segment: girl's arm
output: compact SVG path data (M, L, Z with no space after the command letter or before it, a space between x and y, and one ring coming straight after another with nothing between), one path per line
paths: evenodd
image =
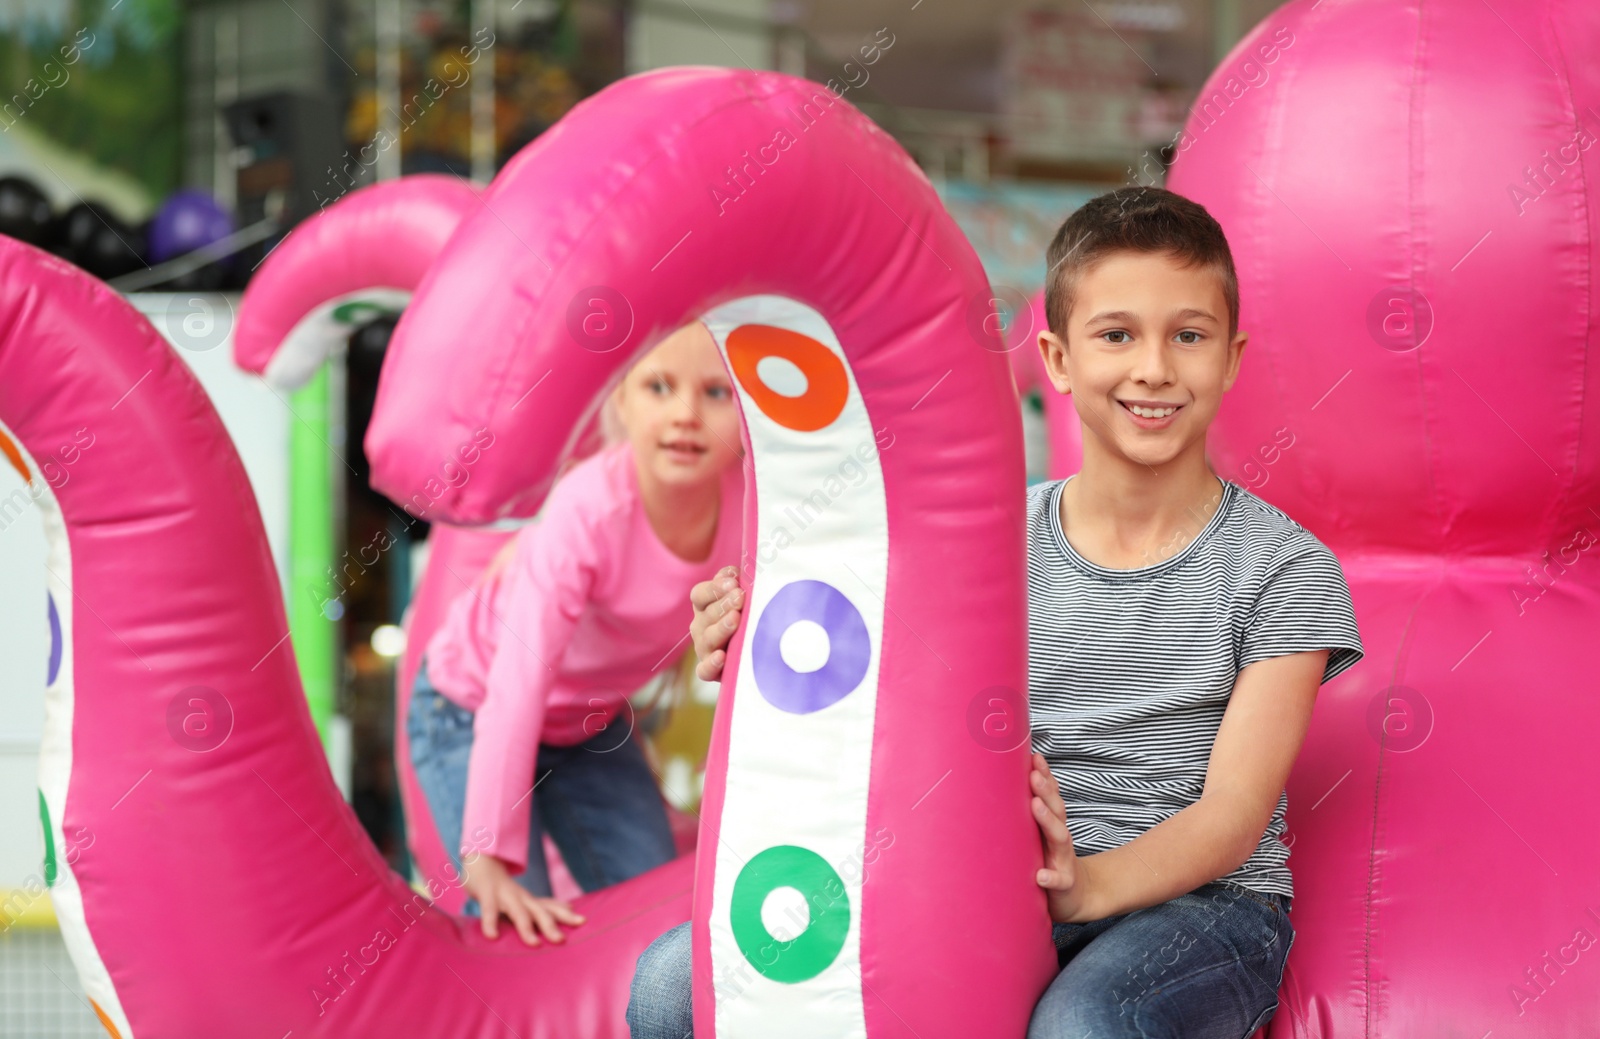
M461 854L464 862L470 846L480 857L477 877L467 876L475 895L503 872L507 878L526 871L529 848L530 799L534 796L535 768L549 694L569 641L596 588L601 587L614 552L606 539L607 526L595 520L573 489L558 483L539 522L519 532L505 574L495 651L488 670L484 699L477 709L467 775ZM507 911L527 939L532 935L520 906L490 906L481 894L485 935L495 937L498 911Z
M1079 858L1074 855L1058 786L1038 754L1032 774L1033 810L1046 842L1046 865L1037 880L1048 892L1053 920L1064 923L1097 920L1165 902L1234 871L1252 855L1265 832L1307 731L1329 651L1318 650L1273 657L1247 665L1239 674L1210 755L1202 798L1119 848Z

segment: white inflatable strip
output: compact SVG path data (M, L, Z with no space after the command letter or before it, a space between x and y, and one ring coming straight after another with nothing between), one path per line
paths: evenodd
M864 1039L866 1034L860 976L861 869L855 868L864 850L888 555L888 528L883 479L873 432L854 374L830 326L817 310L781 296L756 296L728 303L703 317L727 360L729 334L744 325L774 326L811 337L838 357L848 378L848 394L839 416L823 428L804 433L777 423L737 381L751 448L760 528L751 539L756 547L730 731L725 794L714 875L710 931L718 1039ZM759 639L767 609L794 582L808 582L812 600L839 592L864 622L865 676L822 708L780 709L758 683ZM795 620L792 595L768 633L767 674L770 680L773 637L782 632L783 658L801 677L821 671L849 647L814 623ZM762 381L770 391L795 398L809 385L793 364L762 362ZM817 928L842 927L841 908L849 913L842 947L777 949L776 941L817 936ZM742 947L734 895L744 870L763 875L744 889ZM752 888L761 907L760 949L752 948ZM806 877L811 891L781 885L780 877ZM822 874L843 897L819 892L815 883ZM781 961L781 969L758 969L755 958ZM821 601L848 615L837 597Z
M297 389L313 377L328 357L335 344L347 338L356 326L382 312L401 312L412 297L409 290L385 287L371 287L352 292L324 302L305 314L293 327L262 373L264 379L274 386L286 389Z
M72 559L64 519L56 496L20 438L1 422L0 431L20 453L30 476L29 493L41 518L46 547L46 589L55 606L60 634L60 663L45 693L45 716L41 735L38 783L47 810L49 831L45 837L54 850L55 874L49 893L63 940L86 993L122 1039L134 1039L132 1029L90 933L80 890L67 853L75 844L69 843L62 824L71 777L75 700L74 635L75 603L72 591Z

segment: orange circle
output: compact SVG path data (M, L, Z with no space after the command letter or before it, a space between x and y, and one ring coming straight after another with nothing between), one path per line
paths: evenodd
M726 344L727 355L736 379L764 414L780 425L796 431L809 432L823 429L840 416L848 398L849 382L842 360L823 344L812 338L784 328L751 324L737 327L728 336ZM798 396L785 396L768 387L757 372L757 364L766 357L779 357L796 365L807 379L806 391Z
M107 1031L112 1039L121 1039L120 1034L112 1020L98 1004L90 997L89 1002L94 1012L103 1026Z
M22 455L10 438L4 433L0 431L0 451L22 478L25 483L31 483L32 480Z

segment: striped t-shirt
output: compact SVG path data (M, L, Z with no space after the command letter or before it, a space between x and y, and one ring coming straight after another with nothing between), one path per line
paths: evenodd
M1084 856L1121 846L1201 798L1213 744L1240 670L1255 660L1330 648L1323 683L1344 671L1364 656L1343 570L1330 550L1297 522L1239 485L1222 480L1214 514L1197 517L1194 539L1166 558L1135 569L1107 569L1084 558L1071 547L1060 526L1060 493L1069 478L1030 486L1027 501L1029 588L1029 698L1033 748L1045 756L1061 789L1076 853ZM1221 879L1263 892L1294 895L1283 842L1287 796L1281 792L1270 823L1248 861Z

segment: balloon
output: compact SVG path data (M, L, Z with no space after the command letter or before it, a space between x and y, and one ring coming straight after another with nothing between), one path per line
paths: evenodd
M228 236L234 229L232 216L208 193L200 190L187 189L174 192L166 199L152 220L148 234L150 259L152 263L164 262L214 243Z
M1600 50L1600 8L1582 0L1533 0L1520 4L1301 3L1288 4L1250 33L1211 77L1180 140L1168 187L1205 205L1226 230L1237 261L1248 347L1208 443L1215 466L1306 525L1339 556L1357 609L1367 659L1323 689L1288 789L1296 938L1271 1036L1331 1039L1457 1035L1573 1039L1595 1035L1600 986L1575 959L1600 933L1600 835L1591 798L1600 785L1600 702L1590 649L1600 611L1600 326L1594 318L1600 207L1595 142L1600 85L1591 56Z
M44 246L48 241L53 221L52 209L49 200L34 182L21 176L0 176L0 233L34 245Z
M209 193L196 189L185 189L170 194L150 222L146 232L149 245L149 259L152 264L166 262L222 240L235 230L233 218ZM220 287L227 276L233 257L224 257L162 283L164 288L175 290L214 290Z
M145 266L142 256L145 244L143 236L97 202L81 202L69 208L59 219L55 237L57 252L64 258L99 278L108 279L126 274Z
M702 318L720 345L740 396L754 489L745 502L747 616L725 669L705 787L694 909L697 1036L1019 1036L1056 965L1045 901L1031 880L1042 853L1026 800L1024 480L1019 404L1000 342L967 314L991 292L975 254L905 151L855 110L814 83L772 73L685 67L630 77L587 100L510 162L445 247L398 324L366 442L375 486L397 501L425 501L443 519L469 524L534 514L598 400L636 357L685 321ZM620 961L577 982L562 965L530 971L518 991L553 1022L576 992L604 998L614 1013L599 1034L625 1034L621 1015L634 963ZM761 913L767 894L786 886L811 900L790 953L778 951ZM808 671L791 665L782 644L791 628L826 635L827 653ZM931 892L949 893L982 911L930 914ZM484 432L495 446L471 451Z

